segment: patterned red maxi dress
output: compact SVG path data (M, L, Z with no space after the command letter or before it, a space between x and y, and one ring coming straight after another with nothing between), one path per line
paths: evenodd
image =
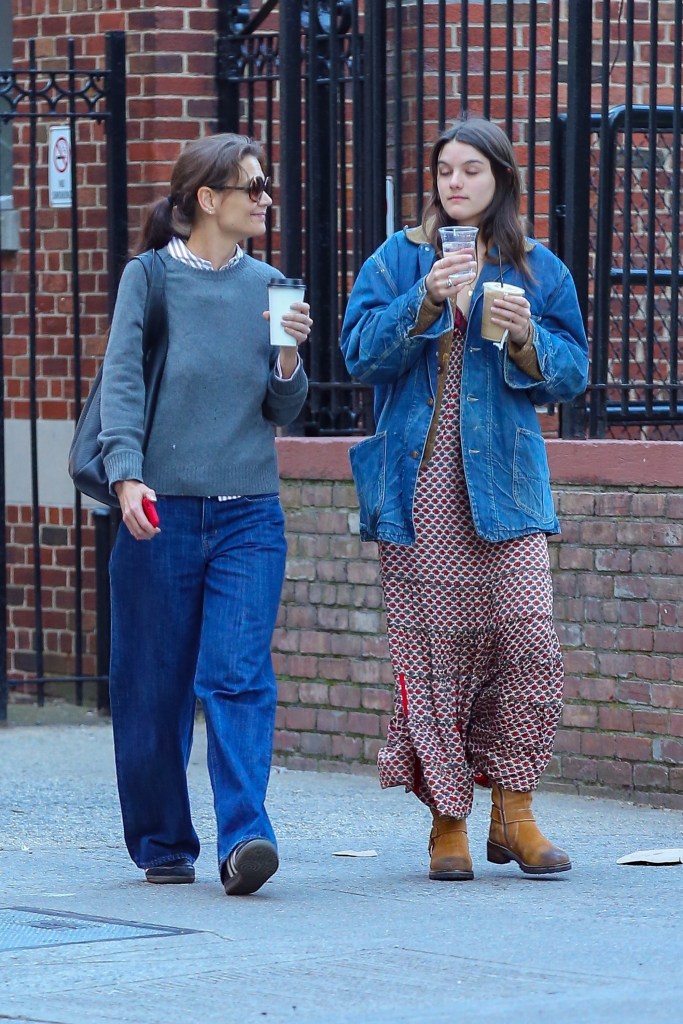
M560 649L552 618L552 590L546 537L542 532L494 544L479 537L474 529L461 454L460 419L460 386L466 322L460 313L456 322L432 457L420 469L414 502L415 545L409 547L380 542L379 553L395 688L395 705L386 745L377 756L381 786L403 786L442 814L462 819L471 811L475 776L482 776L515 791L533 791L549 761L561 707L563 672Z

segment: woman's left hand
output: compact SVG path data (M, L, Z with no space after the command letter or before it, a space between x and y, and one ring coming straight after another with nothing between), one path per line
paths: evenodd
M526 298L520 295L508 295L494 300L491 307L491 322L508 330L508 340L520 347L524 345L529 336L531 321L531 308Z

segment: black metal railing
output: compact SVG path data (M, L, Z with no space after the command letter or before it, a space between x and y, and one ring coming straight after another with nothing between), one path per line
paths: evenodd
M373 427L368 397L350 381L337 355L339 328L352 280L361 263L390 230L419 219L423 205L425 156L432 139L447 122L464 112L482 113L502 124L513 139L525 181L526 211L531 233L561 255L572 271L593 349L592 381L587 396L562 409L560 427L563 437L630 436L619 430L649 427L643 436L678 437L679 289L680 181L681 31L683 4L650 3L647 40L637 39L635 0L598 4L591 0L530 2L521 8L511 0L462 0L458 3L388 0L323 3L271 0L263 4L222 4L218 48L219 124L224 130L244 130L266 141L271 166L278 171L282 237L271 236L269 253L306 276L316 319L315 335L306 360L313 387L303 429L307 433L365 433ZM662 145L658 125L667 132L672 166L660 170L669 176L671 194L669 255L666 318L658 293L662 274L650 273L648 312L640 334L648 353L639 361L639 337L621 338L619 352L607 338L604 311L617 297L627 311L638 292L638 277L626 268L618 281L610 271L612 236L605 229L609 217L629 216L629 208L619 209L619 176L608 169L615 141L612 111L624 106L622 142L625 157L635 128L631 114L641 92L647 101L647 151L653 160ZM663 114L657 60L650 58L648 83L635 83L636 44L656 56L665 14L667 23L670 114ZM652 221L645 252L657 251L656 228ZM666 380L658 378L664 364L657 353L666 348ZM651 200L659 188L649 180L644 194ZM644 187L634 179L631 194ZM670 115L669 128L659 122Z
M22 245L27 254L26 272L8 261L0 263L0 371L5 394L4 345L9 276L21 281L20 292L25 300L30 452L30 489L32 582L24 587L24 598L32 602L31 650L21 649L23 672L7 676L8 569L5 531L0 547L0 615L3 623L0 674L0 723L6 721L9 685L29 683L36 691L39 704L43 702L47 683L73 683L77 702L82 702L84 683L98 683L98 704L107 698L103 686L108 676L108 656L101 644L108 643L107 619L99 631L95 673L84 673L84 515L79 494L75 492L72 525L57 529L49 527L43 508L39 470L38 428L41 417L41 359L45 354L45 324L40 319L41 302L40 277L47 272L41 241L47 207L45 184L46 147L38 129L41 125L65 123L69 141L71 197L68 214L59 224L69 243L59 250L60 266L69 270L70 291L61 298L69 312L75 417L80 413L82 384L81 260L84 213L80 201L81 179L79 158L80 132L86 123L104 125L107 192L106 215L109 306L112 310L118 278L127 257L127 174L125 116L125 37L121 31L106 34L106 68L93 70L76 66L74 40L69 40L66 65L58 70L41 70L34 41L29 41L29 66L0 72L0 120L22 131L22 165L27 175L21 186L23 226ZM68 658L72 669L66 673L46 670L44 565L49 563L49 537L73 556L73 587L68 589L73 601L73 650ZM104 617L110 527L95 514L93 531L100 618ZM0 459L0 511L6 523L5 458ZM4 455L4 424L0 419L0 454Z

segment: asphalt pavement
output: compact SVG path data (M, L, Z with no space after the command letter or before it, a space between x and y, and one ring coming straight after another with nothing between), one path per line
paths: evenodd
M469 824L476 880L464 883L429 882L427 875L428 812L411 796L395 790L382 792L373 776L273 770L269 806L280 844L281 869L257 895L227 898L217 878L212 801L205 765L206 745L200 722L190 767L190 783L196 828L203 842L194 886L152 886L129 860L122 841L109 725L94 718L92 724L13 726L0 730L0 1020L50 1024L273 1024L432 1024L552 1021L556 1024L675 1024L683 1019L683 867L622 867L616 858L640 848L683 847L683 813L543 791L534 800L540 824L573 858L574 870L551 878L528 878L515 865L495 866L484 860L490 795L481 789ZM336 856L342 850L377 856Z

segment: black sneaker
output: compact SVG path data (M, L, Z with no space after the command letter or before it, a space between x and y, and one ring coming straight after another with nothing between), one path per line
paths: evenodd
M244 895L256 892L278 869L279 861L277 850L273 843L264 839L252 839L239 844L221 865L221 878L227 895Z
M186 858L182 857L145 869L146 880L151 883L160 884L188 884L195 882L195 870L193 864Z

